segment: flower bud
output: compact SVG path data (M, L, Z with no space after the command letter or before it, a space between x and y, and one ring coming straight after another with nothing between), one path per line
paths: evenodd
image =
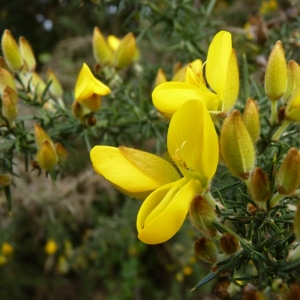
M166 82L167 80L166 76L164 72L160 67L159 69L156 76L154 83L154 88L160 84Z
M267 202L270 197L270 188L268 176L260 167L256 167L253 172L251 178L249 188L250 195L254 201L259 203L262 202Z
M209 239L205 237L201 237L195 242L194 247L194 249L196 254L200 259L204 261L212 264L216 262L218 257L218 250L214 242Z
M128 33L121 41L120 44L115 53L114 62L115 67L118 69L122 69L126 67L130 64L131 64L135 54L136 50L136 44L134 35L132 33Z
M294 231L297 241L300 242L300 201L297 206L297 208L294 219Z
M290 121L293 121L300 122L300 87L297 87L292 93L287 103L287 105L285 109L285 118Z
M112 62L112 58L113 54L112 51L107 43L100 30L98 27L94 27L93 38L93 54L96 61L102 66L113 63Z
M5 59L7 63L12 70L16 72L21 70L23 65L23 61L20 53L18 45L16 41L9 30L6 29L3 34L2 39L2 51Z
M265 76L265 91L267 95L271 101L277 101L285 94L287 86L287 68L285 56L281 41L277 41L272 50L267 64Z
M251 138L243 122L239 112L235 109L225 120L222 127L221 133L221 137L220 141L221 145L222 156L227 166L232 174L244 180L248 179L251 171L253 170L255 161L255 155L254 146Z
M58 161L58 157L54 148L48 140L45 140L39 148L37 153L37 157L36 158L38 163L40 167L46 171L48 171L52 169L57 163Z
M243 120L244 124L247 129L254 144L258 141L260 133L260 117L258 108L256 103L253 98L248 98L243 115Z
M220 240L220 246L222 250L225 254L229 255L233 254L238 251L240 247L240 243L237 237L236 237L229 233L225 232L222 236Z
M4 68L0 68L0 94L1 96L3 92L6 87L7 86L8 86L14 90L16 91L16 87L15 84L14 79L10 72L9 72L5 69Z
M58 246L56 242L54 241L56 240L50 239L49 239L46 244L45 247L45 251L48 255L52 255L55 254L58 248Z
M2 254L6 256L10 256L14 253L14 249L9 243L5 242L2 245L1 250L1 254Z
M35 70L36 66L36 60L31 46L27 40L22 36L19 39L19 46L22 58L23 58L26 68L29 72L33 72Z
M110 48L113 52L115 52L119 46L121 41L120 40L120 39L113 35L109 35L107 38L107 42Z
M2 68L8 71L9 73L10 71L10 69L5 60L3 56L0 56L0 68Z
M63 94L63 89L56 75L55 74L52 69L48 69L47 74L47 82L48 84L51 80L51 86L50 84L49 90L52 96L57 97L61 97Z
M214 294L216 295L218 299L229 299L233 297L238 292L242 289L241 288L228 280L223 280L219 282L218 282L214 290Z
M216 214L215 212L205 198L204 198L200 195L195 195L195 196L190 205L190 211L189 209L191 219L192 221L199 231L208 236L212 237L216 236L217 232L217 230L213 224L213 221L217 220L216 219Z
M18 113L18 109L17 104L18 100L18 96L14 89L8 86L6 86L3 92L2 97L2 113L3 117L7 119L10 123L11 122L17 117Z
M92 94L90 97L80 101L80 104L85 107L89 109L90 111L94 112L98 110L100 108L101 104L101 97L97 94Z
M9 186L11 183L11 176L8 174L1 174L0 177L0 185L3 186Z
M38 124L34 124L34 129L35 141L38 149L39 148L40 148L44 141L47 140L53 147L53 143L51 139L44 129Z
M300 67L296 61L292 60L291 59L288 63L287 68L287 88L283 98L286 102L287 101L296 87L300 86Z
M43 79L35 72L32 73L32 78L30 84L31 84L31 88L38 96L42 96L43 93L46 87L46 85Z
M63 147L63 145L59 143L55 143L54 145L58 158L58 162L59 164L63 164L67 159L68 154L67 150Z
M86 120L88 126L95 126L97 122L97 118L93 115L91 115L87 117Z
M74 101L72 107L72 113L75 118L81 120L84 118L84 110L80 103L78 101Z
M278 193L282 195L292 195L299 186L300 182L300 155L297 149L293 147L288 151L279 169L277 176L277 185Z

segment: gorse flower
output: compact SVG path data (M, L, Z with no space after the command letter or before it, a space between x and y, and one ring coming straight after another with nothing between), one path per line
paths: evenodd
M172 165L160 158L151 154L136 150L123 147L118 148L103 146L96 146L91 151L91 158L95 171L102 175L115 186L125 193L142 198L148 195L141 207L137 217L137 227L139 239L147 244L156 244L164 242L172 237L181 227L188 212L190 204L196 194L203 194L209 186L211 180L215 173L218 161L218 139L214 126L204 102L196 100L190 100L183 104L173 117L170 123L167 139L167 145L169 153L183 177L180 177L176 170Z
M195 99L205 101L207 108L210 112L228 112L233 106L237 98L239 90L239 77L237 61L235 50L232 48L231 33L224 31L220 31L214 38L209 48L207 59L205 66L205 76L203 76L203 70L204 66L200 60L193 62L186 70L186 75L185 82L167 82L159 85L153 90L152 97L154 106L165 116L170 118L179 107L188 100Z

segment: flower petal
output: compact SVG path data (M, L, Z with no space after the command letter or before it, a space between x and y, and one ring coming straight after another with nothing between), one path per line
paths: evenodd
M205 89L201 89L191 84L183 82L167 82L161 84L155 88L152 94L152 98L154 106L166 117L171 118L172 116L182 104L189 100L193 99L205 101L208 109L213 111L217 110L219 101L217 95L209 91L205 86Z
M124 147L118 148L106 146L96 146L90 151L91 158L95 171L103 176L117 187L119 187L124 191L131 194L136 193L148 192L154 190L167 183L178 180L180 177L175 168L165 160L159 157L149 153Z
M155 191L144 201L139 211L137 220L138 236L141 241L148 244L158 244L166 241L176 234L182 225L185 219L189 209L190 203L194 197L202 188L200 183L198 180L192 179L186 184L184 178L175 183L166 185ZM152 212L155 207L159 209L150 217ZM161 202L162 207L158 208Z
M209 47L206 64L206 69L205 71L207 80L209 85L218 95L222 95L225 88L229 60L232 52L232 48L231 33L224 31L219 31L214 37Z
M212 121L204 102L195 100L191 100L183 104L177 112L173 116L170 123L167 139L168 150L172 158L176 157L182 159L182 164L190 170L201 174L206 179L211 179L215 173L217 167L219 154L218 138ZM207 184L202 181L203 186Z

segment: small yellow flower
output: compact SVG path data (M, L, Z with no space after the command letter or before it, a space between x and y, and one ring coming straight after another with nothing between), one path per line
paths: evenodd
M49 239L46 244L45 247L45 251L48 255L52 255L56 253L58 248L58 246L55 240L53 239Z
M36 66L36 60L31 46L27 40L22 36L19 39L19 44L20 52L24 62L26 68L29 72L33 72L35 70Z
M10 256L12 253L13 255L14 249L9 243L5 242L2 244L1 253L6 256Z

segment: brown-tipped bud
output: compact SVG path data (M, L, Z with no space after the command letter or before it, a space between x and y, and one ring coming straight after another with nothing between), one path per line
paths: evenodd
M93 54L96 61L102 66L113 63L112 62L113 54L111 49L102 34L99 28L98 27L94 27L93 36Z
M288 151L279 169L277 176L277 187L279 194L285 195L289 195L294 193L297 188L299 187L300 181L300 156L299 151L295 148L293 147Z
M61 97L63 94L63 89L57 77L52 69L48 69L47 74L47 82L48 84L51 80L51 86L50 84L49 90L52 96L57 97Z
M290 290L284 299L285 300L299 300L300 298L300 285L298 284L293 284L292 286L291 284Z
M284 52L281 41L277 41L272 50L268 61L265 76L265 91L267 95L271 101L277 101L285 94L287 86L287 67L286 60Z
M285 119L285 107L281 107L277 112L277 119L279 123L282 123Z
M18 113L18 109L17 104L18 100L18 96L14 89L8 86L6 86L3 92L2 97L2 114L4 118L11 122L17 117Z
M288 120L293 121L300 122L300 87L297 87L293 92L290 97L287 103L287 105L285 109L285 118Z
M93 115L91 115L87 117L86 120L88 126L95 126L97 122L97 118Z
M294 231L297 241L300 242L300 203L299 201L295 215L294 222Z
M31 85L31 89L39 96L41 96L43 93L46 87L46 84L42 78L35 72L32 73Z
M235 109L225 120L222 127L221 133L221 137L220 141L221 145L222 156L227 166L232 174L244 180L248 179L251 171L253 170L255 162L255 152L253 143L249 133L244 124L239 112Z
M256 103L253 98L248 98L243 115L243 121L247 129L254 144L258 141L260 134L260 116L257 104Z
M84 118L84 110L80 103L78 101L74 101L72 107L72 113L75 118L81 120Z
M80 104L88 109L93 112L95 112L100 108L101 104L101 99L100 95L96 94L91 94L93 95L88 98L80 101Z
M242 300L265 300L267 299L261 291L250 291L246 293L245 293L242 298Z
M38 124L34 124L34 129L35 141L38 149L39 149L45 140L49 141L52 145L53 147L53 143L51 139L44 129Z
M195 242L194 247L194 249L196 254L200 259L204 261L212 264L216 262L218 257L218 250L215 244L209 239L205 237L201 237Z
M59 143L55 143L54 145L58 158L58 162L59 164L63 164L67 159L68 154L67 150L63 147L63 145Z
M1 174L0 177L0 185L3 186L9 186L11 183L11 176L8 174Z
M216 214L215 212L205 198L204 198L200 195L195 195L195 196L190 205L190 211L189 209L191 219L192 221L199 231L208 236L212 237L216 236L217 232L217 230L213 224L213 221L217 220L216 219Z
M14 90L16 91L16 87L15 84L14 79L10 72L9 72L5 69L4 68L0 68L0 94L1 96L3 92L6 87L7 86L8 86Z
M222 250L225 254L230 255L236 252L240 249L240 243L238 239L238 238L229 233L225 232L222 236L220 240L220 246Z
M157 72L156 77L154 83L154 87L158 86L158 85L167 81L166 75L165 74L163 70L164 69L159 68L159 70Z
M266 202L270 197L270 188L268 176L260 167L256 167L253 172L251 177L249 189L250 193L250 195L255 202Z
M291 59L288 63L287 68L287 88L285 93L283 97L284 100L287 101L296 87L300 86L300 67L296 61L292 60Z
M10 72L11 71L5 60L3 56L0 56L0 68L2 68Z
M2 49L4 57L6 61L9 66L13 71L17 72L21 70L23 65L23 61L20 53L18 45L16 41L10 31L6 29L3 34L1 43L2 45Z
M39 148L37 153L37 157L36 158L38 163L40 167L46 171L48 171L52 169L58 162L58 158L55 150L53 146L48 140L45 140Z
M214 290L214 294L216 295L218 299L229 299L235 295L235 294L241 290L242 289L228 280L222 280L221 282L217 283L217 284Z
M25 63L26 68L29 72L33 72L35 70L36 66L36 60L31 46L29 42L22 36L19 39L19 46L21 54L22 57Z
M115 67L118 69L122 69L126 67L131 64L135 55L136 51L136 44L134 35L130 32L122 39L115 53L114 62Z

